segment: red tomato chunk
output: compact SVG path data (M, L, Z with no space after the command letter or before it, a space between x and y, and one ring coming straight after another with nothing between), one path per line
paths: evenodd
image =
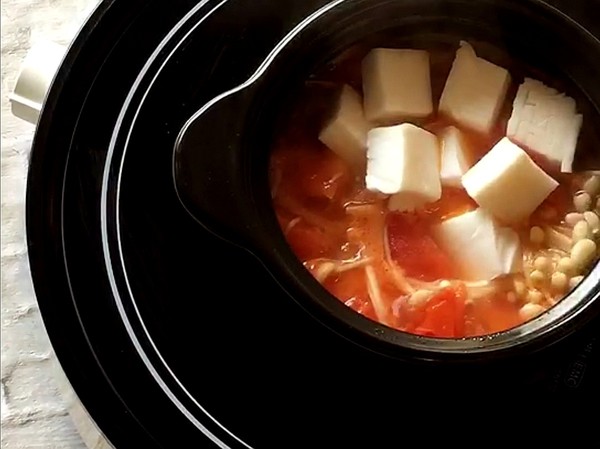
M453 278L455 274L452 263L448 256L440 249L431 236L429 226L426 220L421 219L414 215L394 213L388 215L387 235L392 259L403 269L406 275L412 277L426 281Z

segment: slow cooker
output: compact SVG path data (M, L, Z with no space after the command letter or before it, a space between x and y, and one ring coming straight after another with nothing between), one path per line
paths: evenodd
M598 1L484 0L312 0L277 2L263 0L145 1L106 0L97 7L70 47L51 85L36 131L27 186L27 234L32 275L43 318L60 363L87 410L114 447L374 447L398 442L399 428L423 421L423 413L439 413L439 404L492 408L500 401L522 402L525 395L596 408L600 391L598 336L598 265L574 293L562 317L524 326L529 331L447 343L432 338L407 343L388 329L363 320L326 295L295 260L278 231L265 196L267 143L292 90L314 68L351 44L386 29L413 36L423 29L442 35L461 32L506 45L535 64L556 63L600 109L600 88L593 74L600 74L600 13ZM201 151L181 152L186 137ZM189 123L199 128L185 135Z

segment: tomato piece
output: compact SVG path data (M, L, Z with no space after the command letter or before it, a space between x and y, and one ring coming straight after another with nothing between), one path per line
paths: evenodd
M454 289L455 301L454 305L455 319L455 337L464 337L466 330L465 326L466 318L466 311L467 289L464 283L457 283Z
M418 335L430 337L437 337L437 336L433 330L427 327L423 326L408 328L410 333L414 333Z
M374 311L370 301L367 286L364 269L359 268L350 270L329 278L324 281L323 286L335 297L357 312L362 314L372 319L376 319Z
M385 221L385 213L381 202L363 206L365 213L357 215L351 215L349 225L346 231L346 237L349 243L356 247L362 248L363 255L367 257L371 257L376 260L383 260L385 256L384 247Z
M430 300L426 307L426 316L424 322L422 323L422 327L434 329L440 331L453 333L454 323L454 296L448 290L444 290L436 296Z
M289 228L286 238L293 251L300 260L304 261L321 257L332 256L333 249L334 245L332 239L320 228L315 226L311 226L300 221Z
M399 214L388 214L387 233L391 257L405 272L407 276L427 281L454 278L455 274L454 266L450 259L439 247L429 233L429 227L426 221L413 215Z
M301 186L299 186L301 192L311 198L323 198L332 200L338 196L348 185L351 178L351 174L348 165L338 156L330 150L324 149L323 151L313 155L315 157L307 157L303 160L307 163L303 164L299 167L299 174L301 178Z
M443 289L429 300L425 307L425 318L421 324L415 329L415 333L422 335L450 338L460 337L464 336L465 306L466 290L461 283L456 286Z
M277 220L282 230L286 230L288 226L294 217L290 216L290 214L286 213L283 209L275 205L275 211Z
M352 298L357 296L364 297L368 297L367 287L364 270L362 269L354 269L339 274L336 276L328 278L323 285L331 294L335 296L343 302L345 302Z
M271 157L270 170L273 184L286 195L291 196L301 202L312 199L331 201L338 198L350 189L353 178L352 172L348 164L336 154L315 140L314 142L281 142Z

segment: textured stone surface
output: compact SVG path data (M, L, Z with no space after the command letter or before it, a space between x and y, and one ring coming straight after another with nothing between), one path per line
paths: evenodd
M8 96L13 89L20 65L29 48L42 38L65 44L70 41L95 4L96 0L1 0L1 47L2 69L1 124L1 312L1 376L0 393L1 397L2 449L82 449L86 447L97 449L108 447L75 397L57 363L45 332L34 295L28 267L24 227L24 204L27 163L34 127L12 116Z

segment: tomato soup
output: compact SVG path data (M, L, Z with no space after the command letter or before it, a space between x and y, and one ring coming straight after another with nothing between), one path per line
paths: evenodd
M451 97L453 85L462 83L459 53L431 50L428 54L354 52L311 81L272 150L270 172L273 203L282 230L293 252L325 289L353 310L375 321L399 330L429 337L456 338L485 335L510 329L542 314L575 288L598 258L600 176L587 171L572 172L568 153L556 150L555 140L531 139L532 148L518 139L527 112L518 115L519 94L528 86L484 60L467 53L468 63L477 63L484 79L489 68L489 81L476 88L485 93L494 89L501 105L479 129L479 119L490 111L477 95L465 94L465 100L474 104L462 105L443 100ZM400 95L395 83L403 83L399 75L390 82L377 70L392 70L399 64L416 64L415 74L429 70L430 81L417 87L429 101L401 102L411 94L409 84ZM444 134L449 128L460 134L460 156L446 167L454 177L444 175L444 153L450 150ZM341 85L352 86L347 112L339 94ZM562 114L577 132L576 110ZM521 182L523 195L505 198ZM480 108L471 119L459 111ZM433 163L421 167L428 153L434 155ZM434 108L421 114L422 103ZM488 175L484 171L486 164L495 167ZM328 115L322 114L338 98ZM506 79L507 86L501 86L497 79ZM397 107L386 96L397 98ZM376 109L369 119L367 108ZM505 208L508 200L515 208ZM538 107L533 113L544 114Z

